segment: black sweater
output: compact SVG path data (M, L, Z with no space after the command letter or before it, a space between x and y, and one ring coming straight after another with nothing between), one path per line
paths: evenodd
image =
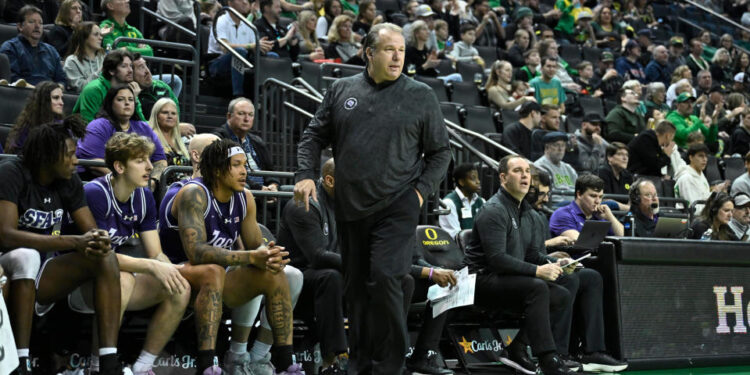
M669 156L664 153L659 145L657 136L654 130L649 129L641 132L628 143L629 153L629 157L628 170L634 174L652 176L661 176L661 168L669 164L670 160Z
M336 162L336 217L342 221L354 221L366 217L387 207L406 190L416 188L425 199L435 191L439 183L444 177L451 157L447 133L436 95L428 86L402 75L395 80L377 84L365 73L337 80L326 93L322 103L304 133L298 147L298 167L295 180L316 179L321 150L331 144Z

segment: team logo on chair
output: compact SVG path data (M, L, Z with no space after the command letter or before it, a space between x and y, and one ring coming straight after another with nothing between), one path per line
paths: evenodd
M346 110L351 110L355 108L356 107L358 103L357 99L352 97L345 100L344 107Z

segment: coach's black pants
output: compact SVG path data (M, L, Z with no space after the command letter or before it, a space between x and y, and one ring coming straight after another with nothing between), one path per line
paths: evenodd
M552 322L553 334L558 352L562 354L569 354L569 347L574 311L576 319L577 334L583 341L583 348L586 353L605 351L602 293L603 295L603 282L600 274L595 270L585 268L571 274L560 277L555 283L567 289L571 297L556 321Z
M441 335L450 310L443 313L433 318L432 306L429 301L424 312L422 324L414 348L414 352L423 353L430 350L437 351ZM426 279L418 279L415 283L414 295L412 299L413 302L424 302L427 298L428 288L433 284Z
M566 306L570 303L571 297L567 289L554 283L549 283L533 276L501 275L492 273L477 275L475 295L475 305L496 311L505 311L513 314L523 315L522 326L517 336L521 341L530 345L534 356L556 351L550 323L552 317L553 325L557 325Z
M409 188L388 207L361 220L338 223L344 268L345 292L350 322L349 341L351 354L348 371L350 375L368 374L385 375L400 375L404 369L405 357L409 342L406 321L406 313L409 299L404 300L403 284L410 268L415 233L420 211L417 193Z
M295 312L295 316L299 316L306 320L314 320L314 327L317 338L320 343L321 354L325 357L331 355L336 355L347 352L347 344L343 316L343 276L337 269L305 269L303 273L304 284Z

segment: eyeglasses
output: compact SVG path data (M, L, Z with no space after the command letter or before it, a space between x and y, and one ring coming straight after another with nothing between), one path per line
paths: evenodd
M641 194L642 197L651 200L655 199L659 196L656 194L651 193L647 193L645 194Z

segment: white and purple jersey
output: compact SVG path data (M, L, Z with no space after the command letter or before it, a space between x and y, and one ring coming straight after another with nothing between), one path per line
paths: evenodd
M181 180L172 184L162 200L159 211L159 234L163 249L173 263L179 263L187 261L179 234L178 221L171 213L175 197L181 188L190 184L195 184L202 188L208 198L208 203L204 215L205 229L208 245L232 250L234 244L241 232L241 225L247 213L246 208L247 204L244 192L236 192L231 195L229 202L223 203L216 200L210 190L203 183L203 178Z
M112 248L116 251L130 239L138 237L139 233L157 229L155 200L151 191L147 188L138 188L133 191L126 202L120 202L115 197L111 182L112 174L108 174L91 181L84 186L84 191L92 213L98 228L108 231L111 241Z

